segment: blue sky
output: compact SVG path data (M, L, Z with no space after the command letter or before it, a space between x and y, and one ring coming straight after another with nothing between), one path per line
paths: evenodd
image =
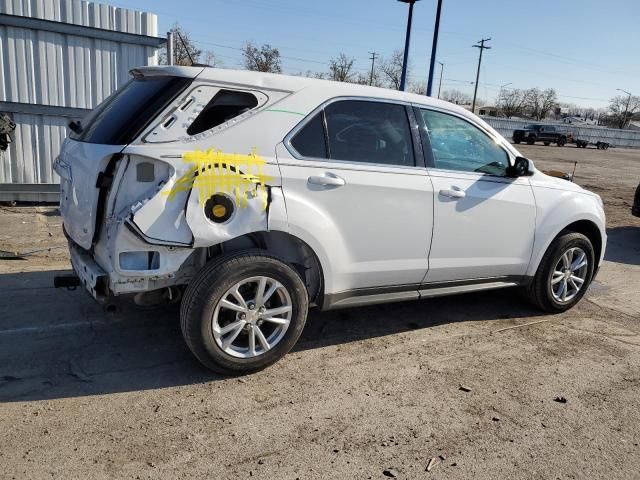
M472 93L479 51L471 46L482 38L491 37L492 50L485 50L478 93L479 97L492 100L503 83L515 88L552 87L558 91L560 101L599 108L605 106L619 87L640 96L640 0L483 0L444 0L437 59L445 64L443 90L454 88ZM369 51L375 51L384 56L403 47L408 6L395 0L235 0L115 0L112 4L156 13L159 18L159 32L166 32L176 21L190 33L200 49L213 51L228 69L240 67L242 58L239 49L245 41L268 43L279 48L283 59L283 72L326 71L328 60L341 52L356 58L356 69L366 72L370 68ZM411 80L426 80L435 14L436 0L421 0L415 5L410 57Z

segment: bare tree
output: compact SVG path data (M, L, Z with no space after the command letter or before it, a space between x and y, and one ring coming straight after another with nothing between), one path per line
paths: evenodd
M520 89L501 89L498 99L497 106L503 115L508 118L518 115L522 113L525 105L525 92Z
M538 87L534 88L530 88L524 92L525 98L525 102L527 113L535 119L539 119L540 106L542 93Z
M380 71L390 87L396 89L400 89L400 85L403 65L403 50L395 50L392 55L388 60L381 59L380 66ZM409 69L407 67L407 75Z
M624 129L634 114L640 110L640 97L636 96L630 96L627 95L623 96L618 96L614 97L610 100L610 104L608 108L611 116L613 117L614 123L617 128Z
M202 51L195 46L191 38L190 34L185 31L177 23L169 30L174 33L174 64L178 65L187 66L193 65L191 59L193 59L193 63L198 63L199 58L202 53ZM167 51L166 43L160 50L159 59L160 64L168 64Z
M542 92L540 110L540 115L539 119L544 119L551 110L558 104L556 89L550 88L543 91Z
M256 71L278 73L282 73L280 54L278 49L270 46L269 44L263 44L260 48L251 42L247 42L243 48L244 64L246 69Z
M441 94L440 99L456 104L466 105L471 103L471 96L463 92L456 89L449 90L444 90Z
M419 81L415 81L411 82L411 80L408 85L408 91L412 93L421 94L425 94L427 88L427 84L425 80L421 80Z
M222 66L222 62L215 56L214 52L210 51L206 51L203 55L203 63L211 67L220 67Z
M554 89L550 89L540 90L538 87L529 89L525 93L525 103L529 111L529 114L537 120L544 119L546 116L558 102L557 99L557 95Z
M329 77L333 80L343 82L351 82L354 76L353 67L355 62L355 58L349 57L345 53L340 53L336 59L332 58L329 62Z

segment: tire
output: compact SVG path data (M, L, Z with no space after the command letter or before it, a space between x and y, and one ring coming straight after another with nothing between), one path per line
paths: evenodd
M546 146L549 146L550 144L550 142L544 142L545 147Z
M595 261L594 249L589 239L583 234L565 231L558 236L551 244L542 259L532 282L529 286L527 293L531 302L542 310L553 313L563 312L574 306L583 296L587 290L593 276ZM562 258L565 253L573 251L572 258L574 265L579 259L580 252L584 253L587 265L571 275L570 280L560 276L561 280L557 281L559 275L554 273L558 265L562 263ZM577 282L574 277L583 278L583 282L573 296L568 295L574 292ZM562 287L563 283L567 289L566 299L562 301Z
M205 266L187 287L181 306L181 327L184 339L195 357L204 365L215 372L227 375L235 375L251 373L265 368L282 358L296 343L305 325L308 308L308 294L303 280L293 268L280 259L261 250L253 250L233 254L219 259ZM266 295L273 286L274 290L264 304L265 312L275 308L289 308L288 312L273 313L270 320L262 320L260 304L252 305L262 278L266 279L262 289ZM245 307L230 290L240 284L238 291L243 299ZM220 330L237 323L238 327L225 333ZM229 303L235 304L232 309L228 307ZM222 300L227 300L226 305L221 305ZM224 345L233 335L233 340ZM267 342L268 348L261 341ZM251 338L253 336L253 352Z
M516 144L520 144L521 142L521 140L514 140L515 145Z
M557 142L557 145L561 147L565 145L566 143L566 138L564 137L560 137Z
M534 144L536 140L535 137L528 137L527 139L527 143L528 145L532 145Z

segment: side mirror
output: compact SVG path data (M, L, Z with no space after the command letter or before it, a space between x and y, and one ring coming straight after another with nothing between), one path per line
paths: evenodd
M514 164L509 166L507 169L507 176L514 178L518 177L531 175L533 172L530 170L529 165L530 163L528 159L524 157L516 157Z

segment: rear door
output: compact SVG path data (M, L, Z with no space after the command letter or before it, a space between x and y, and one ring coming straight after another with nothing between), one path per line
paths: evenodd
M416 115L423 124L421 131L426 151L431 153L428 170L431 176L435 193L433 237L429 259L430 268L425 278L425 283L469 280L492 279L499 277L520 277L526 273L533 247L535 227L535 201L528 177L510 178L505 175L510 161L508 152L490 132L462 117L450 112L421 108L416 110Z
M428 268L428 254L432 229L433 189L425 168L415 160L421 157L417 131L410 123L413 113L408 106L396 103L356 99L338 99L313 113L285 139L286 148L278 148L278 162L281 169L283 188L291 232L305 240L327 260L325 269L326 293L336 293L365 288L382 287L416 291Z

